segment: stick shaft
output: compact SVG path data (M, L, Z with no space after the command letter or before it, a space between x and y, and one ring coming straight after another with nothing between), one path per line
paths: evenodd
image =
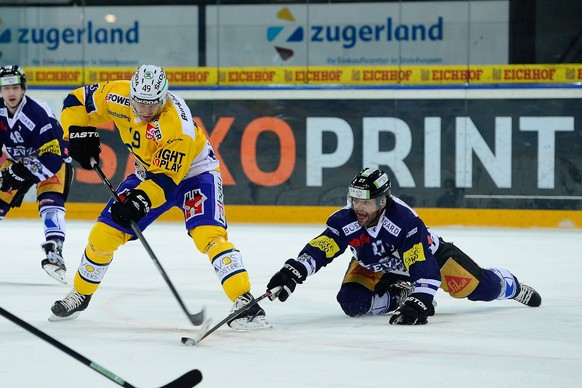
M198 326L204 322L204 308L199 312L192 314L188 311L186 307L163 267L136 223L131 220L131 228L146 250L161 275L164 279L184 312L193 325ZM120 197L113 186L103 172L96 161L92 158L91 162L94 169L102 181L109 189L113 198L117 201L121 201Z
M38 337L56 347L70 356L121 386L130 388L135 387L128 383L122 378L67 346L45 333L36 328L25 321L12 314L6 310L0 307L0 314L14 323Z
M129 383L119 376L67 346L21 319L0 307L0 314L9 320L38 337L59 349L80 362L84 364L93 370L121 386L128 388L135 388L135 386ZM195 387L202 379L202 374L198 369L194 369L181 376L160 388L176 388Z

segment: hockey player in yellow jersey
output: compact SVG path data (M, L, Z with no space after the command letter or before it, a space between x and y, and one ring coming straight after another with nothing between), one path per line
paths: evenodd
M136 159L136 171L125 179L117 189L121 202L110 200L93 226L74 281L74 288L65 298L53 303L51 320L74 319L85 309L103 278L116 250L122 245L135 237L130 225L133 220L142 231L162 214L175 205L182 210L187 230L198 250L208 255L226 294L234 303L233 310L248 304L253 298L248 274L244 267L241 254L228 239L219 164L212 147L203 133L193 120L192 115L184 100L168 90L168 80L162 67L152 65L141 65L130 81L115 81L86 86L72 91L65 99L61 119L66 137L69 141L69 155L85 169L93 169L92 161L99 161L100 143L96 125L113 121L123 142ZM270 327L262 308L257 305L228 323L233 329L248 330Z

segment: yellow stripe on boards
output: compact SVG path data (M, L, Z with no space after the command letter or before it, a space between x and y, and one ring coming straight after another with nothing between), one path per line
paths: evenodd
M532 227L567 228L582 228L582 211L569 210L491 209L455 209L433 208L416 208L415 210L428 226L480 226L525 228ZM340 207L318 206L264 206L226 205L226 212L228 223L309 224L319 224L324 225L328 217ZM66 218L72 220L96 220L105 204L83 203L66 203ZM12 209L6 218L35 218L39 217L36 203L24 203L21 207ZM160 221L183 221L183 215L176 207L160 217Z

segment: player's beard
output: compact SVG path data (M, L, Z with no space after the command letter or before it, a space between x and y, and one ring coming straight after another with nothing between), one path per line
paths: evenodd
M356 216L358 224L363 227L373 226L377 223L378 217L380 211L378 209L377 211L370 213L363 211L355 211Z

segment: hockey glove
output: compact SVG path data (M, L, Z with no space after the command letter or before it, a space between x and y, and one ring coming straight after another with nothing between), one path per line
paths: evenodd
M149 212L151 205L151 201L145 192L141 190L130 190L124 194L120 194L121 202L115 201L111 206L111 215L114 221L120 225L127 228L131 227L131 221L136 222L136 223Z
M389 322L390 324L403 325L423 325L428 323L427 317L434 315L434 306L428 297L424 297L417 294L416 296L410 295L400 307L396 309Z
M303 264L294 259L290 259L286 261L284 266L276 273L272 277L267 285L267 289L271 290L276 287L281 286L281 291L273 298L278 299L282 302L286 301L290 295L295 289L297 284L301 284L307 276L307 271Z
M2 170L1 175L2 183L1 181L0 191L7 192L11 190L17 190L19 189L28 182L34 181L34 175L21 163L15 162L6 169Z
M99 164L99 155L101 151L99 135L96 128L91 126L75 126L73 125L69 127L69 143L68 150L71 157L80 164L82 168L89 170L94 169L91 163L91 159L93 159Z

